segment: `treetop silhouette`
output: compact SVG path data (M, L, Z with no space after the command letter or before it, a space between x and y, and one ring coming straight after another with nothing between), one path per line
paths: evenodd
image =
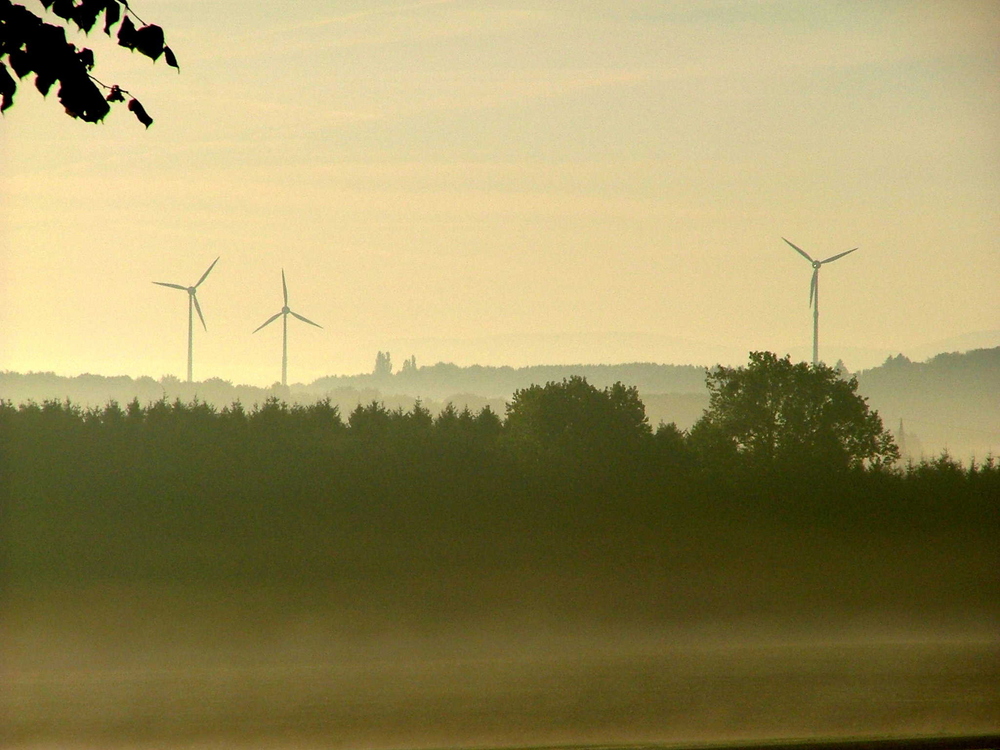
M0 113L12 106L19 81L34 72L36 89L45 97L57 82L57 97L69 116L93 123L103 121L113 103L128 101L127 107L147 129L153 121L139 100L117 84L105 84L90 73L95 67L94 52L88 48L78 47L67 39L66 30L74 28L89 34L103 14L103 31L110 37L117 25L117 45L130 50L137 51L155 61L163 57L166 63L180 71L174 52L166 45L163 28L142 21L126 0L39 0L46 9L65 23L51 23L22 5L6 0L0 0Z
M506 427L508 438L512 443L530 451L536 451L543 446L556 447L561 450L613 453L634 449L639 442L652 433L637 388L625 386L619 382L603 389L598 389L581 376L573 376L560 382L550 382L543 386L536 385L516 391L507 408Z
M704 454L727 460L740 459L758 468L810 464L833 467L884 466L899 460L899 451L890 433L885 430L878 412L870 410L865 399L857 394L857 378L842 379L836 370L825 365L793 364L788 356L780 359L772 352L751 352L748 366L736 368L719 366L708 372L706 382L710 392L709 408L691 430L691 439Z

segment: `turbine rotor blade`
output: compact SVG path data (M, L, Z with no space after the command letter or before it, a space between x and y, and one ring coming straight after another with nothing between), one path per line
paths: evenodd
M816 268L813 273L810 286L810 290L809 305L812 306L814 301L818 284L818 275L820 269Z
M298 314L293 311L289 311L293 316L302 321L311 325L322 328L320 325Z
M215 266L221 256L219 256L212 263L204 273L197 283L194 285L196 289L206 278Z
M854 248L854 249L841 253L821 261L821 264L829 263L845 256L853 252L859 248Z
M251 333L255 333L268 325L282 315L282 313L278 312L262 324L256 329Z
M197 299L196 295L192 294L191 297L193 301L195 309L203 325L204 330L207 331L207 326Z
M162 282L151 282L155 284L163 286L182 290L187 291L188 287L182 286L177 284Z
M283 292L284 306L288 306L288 296L287 287L285 279L285 274L282 268L282 278Z
M801 255L805 258L810 262L814 262L812 258L803 250L797 246L786 239L782 237L782 239Z

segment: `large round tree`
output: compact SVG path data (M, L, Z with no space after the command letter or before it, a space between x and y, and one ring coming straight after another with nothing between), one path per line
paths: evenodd
M751 352L747 367L732 368L720 366L708 372L706 381L710 394L709 408L691 430L691 442L704 456L737 461L762 468L886 466L898 461L899 451L890 433L885 430L880 417L857 392L856 378L845 379L834 369L822 364L792 363L789 357L779 358L771 352Z
M516 391L507 407L505 427L506 441L521 451L538 456L559 454L578 458L613 457L634 450L652 433L636 387L628 387L619 382L602 390L592 385L583 377L573 376L562 381L530 386Z

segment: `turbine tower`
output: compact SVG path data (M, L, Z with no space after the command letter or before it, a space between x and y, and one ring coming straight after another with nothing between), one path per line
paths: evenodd
M814 270L811 281L809 303L813 308L814 325L812 366L818 365L818 325L819 319L818 286L819 270L822 265L832 262L853 252L859 248L852 249L820 261L815 260L800 248L786 239L781 238L790 246L811 263Z
M283 338L282 361L282 375L281 382L282 386L287 386L287 319L289 314L304 322L317 327L322 328L320 325L291 310L288 305L288 295L284 272L282 268L282 280L284 304L281 310L266 321L252 332L255 333L268 325L278 318L279 316L283 318Z
M188 348L187 371L187 382L192 382L193 368L193 311L196 310L206 332L207 328L196 294L196 290L205 280L220 258L217 257L194 286L184 286L176 284L163 282L152 282L155 284L185 291L189 294Z

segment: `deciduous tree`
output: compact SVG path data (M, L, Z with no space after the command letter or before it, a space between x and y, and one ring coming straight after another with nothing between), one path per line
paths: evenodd
M619 382L602 390L595 387L579 376L573 376L560 382L550 382L543 386L535 385L516 391L508 405L505 429L509 440L522 449L543 452L550 449L561 451L616 454L636 448L642 439L650 436L651 430L637 388L625 386Z
M857 394L857 378L844 379L833 369L825 365L793 364L788 356L780 359L771 352L751 352L748 367L731 368L719 366L708 372L706 381L710 394L709 408L691 430L691 441L704 457L739 459L757 467L787 467L815 464L831 467L884 466L898 461L899 451L877 412L870 410L865 399Z

